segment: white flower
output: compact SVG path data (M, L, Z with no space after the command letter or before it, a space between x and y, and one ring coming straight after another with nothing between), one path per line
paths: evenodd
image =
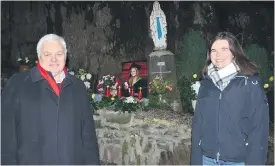
M80 77L83 82L85 79L85 75L81 75L81 77Z
M117 84L118 84L116 81L115 85L114 85L110 88L115 89L117 88Z
M19 58L17 60L18 62L22 60L23 59Z
M99 84L103 84L105 82L103 80L99 80Z
M100 91L100 92L104 90L103 88L99 88L98 91Z
M69 74L74 75L74 72L72 71L70 71Z
M197 81L191 85L191 87L195 92L197 95L200 87L200 83L201 82Z
M87 89L91 88L90 87L90 82L86 81L84 83Z
M25 57L25 62L28 63L29 61L28 57Z
M126 100L123 102L128 103L136 103L136 101L131 95L130 97L126 97Z
M89 72L86 76L87 79L90 80L92 76Z

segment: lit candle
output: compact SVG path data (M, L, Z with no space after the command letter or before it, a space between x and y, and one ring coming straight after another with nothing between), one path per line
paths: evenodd
M118 98L122 97L121 96L121 87L119 85L117 92Z
M109 85L107 85L105 95L106 97L110 97L110 92Z
M142 90L141 92L142 88L143 87L139 87L138 99L141 100L142 98Z

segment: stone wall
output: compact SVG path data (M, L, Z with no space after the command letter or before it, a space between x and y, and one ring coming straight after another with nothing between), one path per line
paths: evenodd
M157 111L130 113L121 113L105 110L99 110L96 115L94 115L100 151L100 157L103 163L134 165L153 165L164 164L175 165L182 164L180 165L189 164L191 141L191 116L187 115L180 115L173 112Z
M125 113L114 112L109 110L104 110L103 109L96 111L94 117L100 152L100 157L102 164L125 165L189 165L190 159L191 137L191 131L192 115L168 111L155 110L151 110L147 112ZM271 132L269 139L269 147L267 165L274 165L274 141L273 132Z

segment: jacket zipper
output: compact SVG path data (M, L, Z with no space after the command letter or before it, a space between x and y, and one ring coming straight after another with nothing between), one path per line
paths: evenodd
M219 163L220 152L219 137L220 133L219 135L220 125L220 104L222 97L222 92L220 92L219 99L219 103L218 118L218 146L217 159L217 163Z
M216 155L217 164L218 162L219 164L220 150L219 139L219 135L220 121L220 105L222 104L220 104L222 97L222 92L230 85L228 84L226 88L222 91L220 92L219 99L219 103L218 118L218 151ZM245 79L245 85L247 85L247 81L248 77L244 76L236 76L234 79L237 77L244 77ZM233 79L229 82L231 83Z

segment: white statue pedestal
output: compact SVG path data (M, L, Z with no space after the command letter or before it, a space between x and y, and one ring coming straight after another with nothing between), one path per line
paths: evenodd
M162 77L163 79L172 81L172 91L167 93L163 97L168 104L172 106L174 111L182 111L182 104L180 98L180 94L177 88L176 66L175 63L174 54L171 52L166 50L164 51L155 51L148 55L148 65L149 73L148 71L149 82L157 76Z

